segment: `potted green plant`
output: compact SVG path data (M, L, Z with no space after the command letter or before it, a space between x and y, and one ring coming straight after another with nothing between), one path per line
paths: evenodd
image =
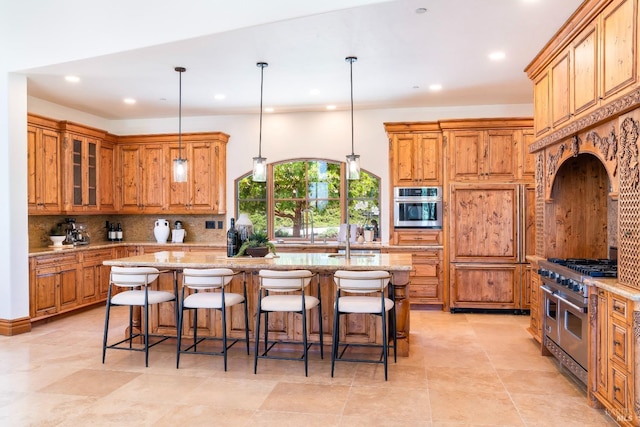
M58 224L52 228L49 233L49 237L52 242L54 246L58 247L63 245L63 243L66 239L66 232L61 224Z
M248 238L241 246L236 256L240 256L249 255L255 257L264 257L270 252L276 254L275 246L269 241L266 233L260 231L256 231L248 237Z

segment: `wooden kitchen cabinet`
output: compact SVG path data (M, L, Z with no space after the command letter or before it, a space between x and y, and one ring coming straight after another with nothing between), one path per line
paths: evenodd
M98 249L85 251L79 254L82 272L81 276L82 280L80 296L80 303L84 304L91 303L106 299L107 295L110 276L110 267L103 265L103 261L113 259L113 250L109 248L107 249Z
M393 233L393 244L401 246L413 246L436 245L442 245L442 230L432 229L395 229Z
M98 204L100 213L116 213L117 206L116 201L116 147L114 142L110 140L102 140L98 148Z
M449 133L449 158L451 162L450 169L450 179L454 181L485 180L512 181L516 179L518 172L518 155L516 151L522 144L522 132L518 130L496 130L472 130L454 131Z
M124 213L196 213L203 212L221 214L226 212L226 146L229 136L219 132L183 134L182 157L188 159L188 181L184 183L175 183L172 179L172 160L178 157L178 134L126 136L120 138L117 146L119 155L120 203L120 211Z
M168 182L167 170L169 161L162 144L124 144L118 145L120 192L120 200L119 213L164 213L165 201L165 191L164 187Z
M637 82L638 74L637 29L638 21L637 0L615 0L600 13L601 58L601 98L606 100L632 86Z
M73 254L49 255L30 259L30 318L35 319L42 318L74 309L78 303L80 284L80 276L77 255Z
M182 157L188 159L188 178L186 183L171 182L169 188L167 209L174 213L197 213L202 212L223 214L226 210L225 206L226 195L225 186L219 183L226 183L226 142L228 137L224 134L218 133L201 134L183 135ZM174 143L169 146L170 163L179 156L179 146ZM169 171L170 177L173 172Z
M81 213L96 212L98 209L98 162L99 140L94 138L70 133L65 133L65 137L64 149L65 153L64 206L65 211L71 213Z
M449 277L450 283L450 309L453 313L458 309L504 309L521 310L522 264L509 264L451 263Z
M519 217L522 213L519 207L519 187L515 184L484 184L480 185L452 184L450 190L450 197L451 215L449 219L451 231L449 245L451 262L519 262Z
M442 186L443 157L442 146L442 132L437 122L408 122L406 123L385 123L385 129L389 138L389 159L391 182L391 187L400 186Z
M27 138L28 166L28 185L27 189L29 214L60 214L62 209L62 167L61 163L62 155L62 145L56 122L38 116L28 115Z
M438 247L428 247L412 248L390 247L386 251L390 253L406 253L412 256L413 269L410 274L409 299L412 308L443 308L446 300L444 290L443 248Z
M442 185L441 168L442 150L441 133L437 132L431 133L417 133L395 134L391 136L391 154L394 164L392 179L393 186L419 186Z
M596 396L605 406L615 420L622 425L638 425L638 420L634 415L634 395L635 391L634 382L635 360L633 322L633 303L625 298L602 289L592 290L591 298L597 298L597 315L595 319L597 326L593 329L595 336L595 353L592 357L595 373L591 376Z
M540 276L537 274L538 266L535 262L530 265L529 275L524 278L529 281L528 292L529 290L529 301L530 321L529 332L538 343L542 344L542 330L543 314L542 299L540 287Z

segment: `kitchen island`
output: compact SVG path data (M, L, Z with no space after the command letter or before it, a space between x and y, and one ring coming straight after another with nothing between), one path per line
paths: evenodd
M319 285L322 297L322 318L325 343L329 344L332 331L335 290L332 274L337 270L383 270L391 273L396 306L396 326L398 342L398 356L409 356L409 301L408 297L409 275L412 269L411 255L405 254L353 254L349 260L340 254L316 253L282 253L273 258L227 257L225 252L213 250L209 252L164 251L103 261L106 266L147 266L169 271L159 277L158 288L173 291L175 277L180 284L180 271L185 268L228 268L246 273L237 276L230 285L233 292L242 292L243 280L246 280L250 318L255 319L258 282L257 272L261 269L288 270L295 269L306 269L318 274L318 280L312 281L310 293L316 294ZM376 327L380 319L369 315L349 315L341 327L347 341L356 343L381 342L380 327ZM279 339L300 339L300 317L285 313L271 316L269 326L270 333ZM173 310L167 304L159 309L154 308L150 316L150 333L175 334L176 328ZM217 316L199 316L198 335L219 336L221 323ZM244 332L242 309L233 307L228 323L228 335L241 337ZM311 323L310 334L311 340L319 341L319 327L317 314L311 313L309 317ZM185 322L183 334L192 335L191 322ZM250 320L250 333L253 337L254 322Z

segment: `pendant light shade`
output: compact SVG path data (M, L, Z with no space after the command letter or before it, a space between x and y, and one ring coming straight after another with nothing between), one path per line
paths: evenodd
M182 134L181 127L182 105L182 86L181 82L182 78L182 73L186 71L186 68L182 67L176 67L175 71L179 73L179 129L178 133L179 141L179 145L178 158L173 160L173 182L187 182L188 163L187 160L182 158Z
M252 180L255 182L266 182L267 169L266 166L266 158L262 157L261 152L262 127L263 107L263 80L264 68L268 66L268 63L264 62L259 62L256 64L261 70L260 99L260 104L259 137L259 151L258 156L253 158L253 169Z
M351 91L350 95L351 103L351 146L352 150L351 154L346 156L347 170L346 174L348 180L355 180L360 179L360 156L354 153L354 130L353 107L353 63L357 61L357 57L350 56L350 57L345 58L345 61L350 63L350 87Z

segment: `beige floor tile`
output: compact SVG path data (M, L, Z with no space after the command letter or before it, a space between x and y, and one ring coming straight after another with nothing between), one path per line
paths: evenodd
M94 370L82 369L51 384L38 391L45 393L51 393L92 397L100 397L105 396L123 386L138 377L141 374L135 373L100 370Z
M507 392L480 392L476 390L465 391L459 390L451 390L429 389L429 398L431 406L432 420L436 423L460 423L464 425L511 426L525 426Z
M596 427L615 426L616 424L601 410L597 410L589 407L585 396L572 396L560 398L553 396L539 394L519 393L512 393L512 399L522 417L528 426L542 427L543 426Z
M379 414L379 417L383 417L395 420L403 420L409 425L414 421L420 422L429 421L431 417L429 402L429 392L425 389L415 389L409 388L392 390L383 387L365 386L353 386L350 392L344 408L344 415L351 417L371 416L373 414Z
M584 396L584 391L574 382L568 380L562 373L557 370L553 372L529 370L516 370L498 369L498 375L510 393L528 393L532 394L545 395L551 398L555 396L572 397Z
M505 392L506 389L497 372L492 369L437 367L427 367L428 384L429 390L445 390L453 391L458 390L469 391L473 390L481 392L492 392L496 393Z
M343 408L348 397L350 387L341 385L307 384L280 382L274 388L259 409L263 411L293 412L326 414L340 413L337 408Z
M340 421L340 415L311 413L278 411L270 411L257 410L254 414L250 422L245 426L258 427L327 427L338 426Z
M153 423L154 427L174 427L178 426L199 427L226 427L249 426L255 425L252 420L255 412L254 410L240 409L236 408L220 407L216 405L203 405L196 402L192 404L179 405L171 409L170 413Z

